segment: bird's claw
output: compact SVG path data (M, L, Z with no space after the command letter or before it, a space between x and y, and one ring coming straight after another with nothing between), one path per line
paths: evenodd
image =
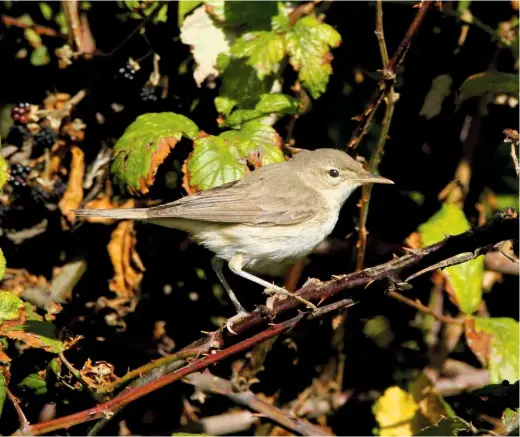
M246 311L240 311L234 316L230 318L226 321L226 328L231 334L238 335L232 328L233 324L245 318L251 314Z

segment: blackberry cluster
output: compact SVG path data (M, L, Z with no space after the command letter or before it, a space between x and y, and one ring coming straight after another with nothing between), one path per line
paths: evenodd
M34 138L36 146L43 148L51 148L56 141L58 137L55 131L49 126L42 126L39 131L39 132L35 134Z
M10 166L9 178L8 180L9 184L16 188L26 188L28 185L27 178L31 170L31 168L18 163Z
M60 179L59 179L54 182L52 191L48 191L36 184L32 188L30 195L35 202L40 204L57 203L64 193L66 188L66 184Z
M28 103L19 103L13 108L11 112L11 116L13 120L15 123L26 124L29 120L28 115L30 112L30 104Z
M140 95L141 101L146 102L156 102L158 99L158 89L155 87L146 87L146 86L141 89Z
M133 68L131 64L127 62L123 67L119 68L119 69L116 75L116 78L122 78L126 80L131 81L133 80L136 74L136 70Z

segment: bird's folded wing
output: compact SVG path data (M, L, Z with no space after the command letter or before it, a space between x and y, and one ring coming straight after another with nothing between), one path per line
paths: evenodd
M284 186L279 185L278 181L259 177L244 183L236 181L195 194L170 203L148 209L148 219L173 218L182 218L223 223L236 223L260 226L297 224L310 219L318 213L321 207L320 198L316 191L307 189L302 191L300 181L296 178L291 181L284 181Z

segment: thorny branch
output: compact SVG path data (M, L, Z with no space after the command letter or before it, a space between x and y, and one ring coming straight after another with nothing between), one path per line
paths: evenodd
M171 373L165 375L144 385L124 391L110 401L71 415L32 425L18 431L15 435L38 435L47 434L55 430L110 416L124 406L156 390L255 346L294 327L307 316L308 312L302 312L303 305L298 300L288 297L274 297L270 308L261 307L233 326L238 336L233 335L223 329L209 334L181 351L205 346L208 354ZM440 242L412 252L383 264L336 278L326 282L310 280L296 293L308 300L321 303L326 300L338 299L342 303L326 305L327 310L320 313L322 315L353 304L355 300L345 291L356 289L365 289L358 296L360 300L369 293L387 288L388 284L399 284L399 276L421 270L428 266L458 254L478 251L481 255L493 249L498 242L518 238L519 221L517 212L510 209L488 224L461 234L449 237ZM299 314L287 320L271 325L257 333L246 335L254 328L260 328L265 325L266 316L272 319L295 310L300 310ZM233 343L237 339L244 338L241 342ZM220 350L212 350L217 346Z
M395 82L397 72L399 67L402 63L414 37L417 33L426 15L432 4L432 1L426 0L419 3L419 10L395 53L389 61L383 73L383 78L380 80L378 89L375 93L371 103L359 117L357 125L347 145L348 148L356 148L365 134L367 133L374 115L378 108L390 91L392 86Z

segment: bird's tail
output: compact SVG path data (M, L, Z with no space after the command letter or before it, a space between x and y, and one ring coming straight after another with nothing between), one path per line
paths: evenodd
M129 209L124 208L120 209L79 209L73 210L77 218L100 217L104 217L114 219L126 219L141 220L147 218L147 208L139 208Z

